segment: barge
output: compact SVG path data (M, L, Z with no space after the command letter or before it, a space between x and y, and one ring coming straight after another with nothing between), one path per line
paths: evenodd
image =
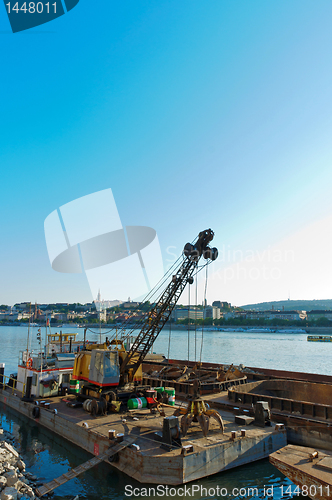
M102 460L140 482L144 483L178 485L273 455L280 448L284 448L289 440L293 441L292 429L301 429L301 444L309 444L312 432L321 449L328 440L331 413L328 407L326 420L312 414L284 413L285 409L277 412L272 403L271 419L277 423L270 426L257 427L252 423L246 425L247 417L253 417L253 404L263 401L271 403L278 398L276 392L282 389L290 391L284 394L290 402L300 394L303 399L308 399L306 408L321 404L321 399L328 396L332 390L332 377L312 374L293 374L298 380L290 380L292 372L257 369L243 369L249 380L226 381L230 386L203 396L205 402L218 411L224 423L224 434L215 422L211 422L209 433L203 437L200 427L194 424L179 442L166 443L162 441L164 422L172 419L175 411L184 407L180 400L190 397L191 385L187 384L186 389L176 393L177 407L164 406L165 416L153 415L149 409L139 409L96 417L84 412L81 408L70 407L66 404L70 399L59 396L48 398L46 406L40 406L37 412L35 403L21 400L20 393L14 388L0 388L0 401L40 425L45 427L97 457L96 464ZM164 361L146 360L143 364L143 371L165 365ZM117 453L111 454L120 439L125 443ZM171 379L155 381L158 386L170 385ZM220 366L202 362L206 369L214 368L220 372ZM229 399L229 392L239 395ZM266 394L274 387L275 394ZM244 394L253 400L243 400ZM300 437L298 431L294 441ZM169 365L175 365L175 359Z
M325 450L291 445L287 446L271 454L268 461L293 482L297 486L292 494L307 496L314 500L330 500L332 495L332 453Z
M332 383L322 383L294 380L274 379L276 380L263 380L249 383L244 386L232 387L228 389L228 397L232 404L240 405L249 409L259 401L264 401L268 403L272 417L276 421L285 423L287 430L288 441L293 444L324 448L332 451L332 438L330 430L332 423Z
M318 342L332 342L332 336L324 335L316 336L318 335L310 335L308 336L307 337L307 341Z
M50 397L46 404L39 398L40 392L36 390L36 399L30 398L33 375L26 376L29 380L24 397L19 391L23 386L9 388L0 381L0 402L10 407L99 458L53 481L53 485L44 485L40 491L40 496L102 460L109 462L112 466L143 483L178 485L264 458L286 445L286 430L282 423L272 424L268 404L263 397L255 402L254 417L238 405L239 400L229 402L227 410L221 407L228 391L242 389L241 394L247 393L247 378L250 373L255 381L260 374L250 370L226 368L222 365L206 374L202 363L195 367L198 377L192 379L182 371L172 370L176 383L183 384L176 388L187 400L186 405L181 404L177 407L153 397L147 398L152 386L165 387L163 377L156 377L152 371L143 376L144 362L160 332L168 320L180 296L187 284L193 284L195 274L206 266L197 266L201 257L210 263L218 257L218 250L209 246L214 236L213 230L209 229L200 233L194 243L187 243L184 248L183 257L166 288L153 303L143 319L141 330L127 351L123 338L114 338L103 347L97 345L84 348L75 359L73 374L79 388L77 397ZM143 397L151 400L149 408L143 408L140 391L144 391L144 386L138 386L143 382L149 386ZM124 406L134 398L139 403L136 410L124 410ZM207 407L206 396L200 397L199 384L204 392L213 392L208 401L214 409ZM22 363L26 371L31 370L33 364L28 356ZM174 382L167 376L167 386ZM43 367L41 358L40 374Z
M29 392L36 397L46 398L44 397L56 396L60 392L64 393L70 389L70 381L72 376L75 358L76 354L82 350L86 344L93 345L95 344L85 340L85 333L84 340L76 340L77 333L61 333L47 333L47 341L42 352L36 353L28 348L19 352L18 368L16 376L12 378L12 384L20 393L26 393L26 384L30 383ZM41 344L41 335L39 331L39 338Z
M239 368L246 377L246 380L231 380L221 383L221 392L214 391L210 394L203 395L211 407L236 412L240 410L252 415L254 406L257 401L266 401L269 405L271 420L277 423L282 423L286 426L288 442L296 445L316 447L332 451L332 438L330 431L332 424L332 376L318 374L295 372L254 367L245 367L240 365ZM143 379L147 384L153 377L149 374L161 369L166 363L158 363L144 362L143 367ZM184 398L189 389L183 384L173 381L178 397ZM194 367L196 363L172 359L168 361L169 366L182 366L186 365ZM207 370L220 370L221 366L226 369L228 365L220 365L205 362L200 365ZM160 385L170 385L171 381L167 380L159 380Z
M95 418L81 409L67 406L63 397L49 397L47 407L37 405L40 411L36 412L34 403L24 401L10 390L0 389L0 402L31 419L35 424L43 426L96 456L106 455L119 440L134 439L131 443L115 455L111 461L111 465L140 482L159 484L178 485L267 457L274 451L286 445L286 429L272 426L260 427L252 425L245 428L235 423L234 413L219 411L224 423L223 434L216 422L211 422L208 435L204 436L198 424L191 426L185 436L168 441L164 434L165 429L172 420L175 407L164 407L165 416L151 414L149 409L130 410L121 414L111 414Z

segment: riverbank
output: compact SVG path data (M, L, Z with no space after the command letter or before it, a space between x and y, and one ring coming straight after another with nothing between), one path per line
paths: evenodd
M330 327L310 327L306 328L306 332L310 334L322 334L331 335L332 333L332 326Z
M293 326L280 326L276 325L266 327L262 326L244 325L230 325L220 325L216 326L212 325L205 325L203 329L206 331L213 331L218 332L222 331L231 332L243 332L274 333L299 333L332 335L332 325L329 327L305 326L301 327ZM51 328L56 331L62 329L75 329L83 332L85 328L93 330L93 333L98 334L100 330L102 334L107 333L103 330L110 330L110 335L114 334L117 328L119 332L122 330L132 330L132 327L123 325L124 326L109 324L102 324L101 326L96 324L87 324L78 326L77 324L64 324L60 325L51 325ZM171 331L188 331L188 325L171 325ZM28 324L1 323L0 327L23 327L28 328ZM202 325L197 325L195 329L195 325L190 325L189 330L200 332L202 331ZM168 331L170 330L170 326L167 322L163 330ZM37 324L32 327L35 328L43 328L46 326Z
M36 497L36 489L41 483L36 476L26 471L26 465L15 446L15 437L10 433L0 428L0 482L1 500L19 500L22 498L29 498L32 500Z

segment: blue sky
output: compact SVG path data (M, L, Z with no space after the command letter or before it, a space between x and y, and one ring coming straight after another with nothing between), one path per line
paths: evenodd
M242 0L194 1L81 0L71 12L45 25L12 35L4 6L0 8L1 77L1 111L0 150L1 188L0 303L12 304L19 301L90 301L91 297L85 276L55 273L50 266L44 238L44 220L53 210L74 199L107 188L112 189L123 224L151 226L157 230L166 265L169 245L179 250L201 230L210 227L216 232L215 246L231 250L230 259L221 259L215 269L220 275L209 283L209 300L228 300L236 304L291 298L331 298L330 236L332 157L332 60L331 2ZM297 263L304 262L291 276L286 268L276 277L253 279L254 273L223 280L223 271L254 254L252 266L259 269L260 253L269 248L292 250ZM310 242L316 226L321 228L325 255L320 257L323 242L310 249L297 234L305 235Z

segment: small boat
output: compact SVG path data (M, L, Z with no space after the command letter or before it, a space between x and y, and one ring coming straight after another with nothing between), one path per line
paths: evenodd
M313 335L309 335L308 337L307 335L307 341L318 342L332 342L332 336L325 335L317 336Z

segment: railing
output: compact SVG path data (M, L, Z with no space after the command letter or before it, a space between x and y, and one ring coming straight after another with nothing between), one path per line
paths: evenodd
M12 394L14 394L15 390L19 390L17 388L17 379L10 376L3 375L3 381L0 380L0 388L1 388L5 390L11 390ZM22 388L18 391L25 395L25 385L27 384L19 382L21 383L19 383Z

